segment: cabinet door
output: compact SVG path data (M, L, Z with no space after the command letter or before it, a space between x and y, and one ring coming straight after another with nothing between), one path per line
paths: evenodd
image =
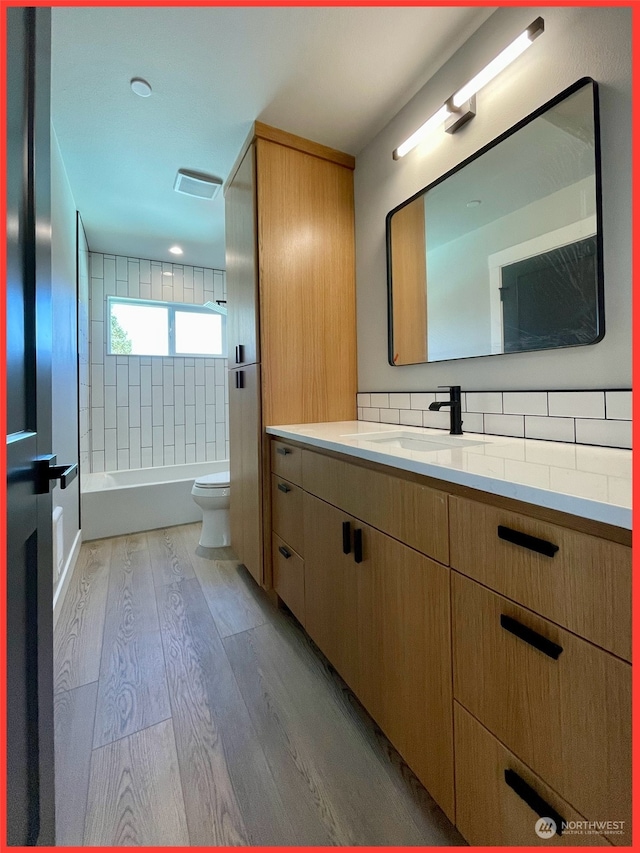
M257 307L257 259L255 214L255 147L252 143L227 189L225 197L227 305L228 311L227 335L230 366L259 362Z
M230 371L229 378L230 464L231 489L230 496L230 516L231 544L237 555L259 584L263 581L262 540L262 487L261 464L261 429L259 387L259 368L256 364Z
M305 561L305 628L336 669L354 691L358 694L358 593L357 586L358 566L354 561L352 546L352 532L354 528L354 520L343 512L304 492L303 502L305 552L310 556ZM349 524L349 554L343 553L343 524Z
M385 733L451 820L455 821L454 802L450 611L450 570L386 535L365 525L355 525L363 528L363 557L358 578L360 673L360 697Z

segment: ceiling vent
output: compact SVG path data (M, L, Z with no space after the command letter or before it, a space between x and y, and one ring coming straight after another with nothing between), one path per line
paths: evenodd
M213 199L216 195L223 182L220 178L205 174L187 170L180 169L177 173L174 185L174 189L180 193L204 199Z

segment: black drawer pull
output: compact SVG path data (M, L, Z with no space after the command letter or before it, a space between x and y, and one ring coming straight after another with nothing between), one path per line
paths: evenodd
M276 452L281 455L287 455L291 453L292 452L289 448L285 447L278 446L276 449Z
M244 371L236 371L235 384L236 389L244 389Z
M291 556L291 552L290 552L283 546L279 546L278 549L279 553L286 559L289 559Z
M344 521L342 525L343 554L349 554L351 551L351 526L349 521Z
M362 530L357 528L354 532L354 561L357 563L361 563L363 559L363 549Z
M547 541L534 536L517 531L503 525L499 525L497 529L498 537L502 539L552 558L559 549L559 546Z
M503 628L529 644L556 661L564 649L559 645L507 615L502 614L500 617L500 623Z
M513 770L509 769L504 771L504 776L506 784L541 818L550 818L555 822L557 835L562 836L563 828L566 822L558 812L551 806L530 786Z
M283 483L278 483L278 484L277 488L282 492L287 493L291 491L290 487Z
M244 345L237 345L235 348L235 363L238 364L242 363L244 360L244 355L243 351L244 349Z

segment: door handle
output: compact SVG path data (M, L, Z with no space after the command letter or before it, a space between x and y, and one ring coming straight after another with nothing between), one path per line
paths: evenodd
M78 464L74 463L70 465L56 465L57 457L54 453L35 459L36 471L36 479L35 488L36 494L46 494L50 492L51 485L51 481L60 480L60 488L65 489L78 476Z

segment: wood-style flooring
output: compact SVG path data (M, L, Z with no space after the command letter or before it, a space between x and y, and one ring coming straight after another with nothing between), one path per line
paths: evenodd
M55 631L56 800L58 845L128 846L463 845L463 840L296 621L273 603L226 548L213 561L196 555L200 525L185 526L84 543Z

